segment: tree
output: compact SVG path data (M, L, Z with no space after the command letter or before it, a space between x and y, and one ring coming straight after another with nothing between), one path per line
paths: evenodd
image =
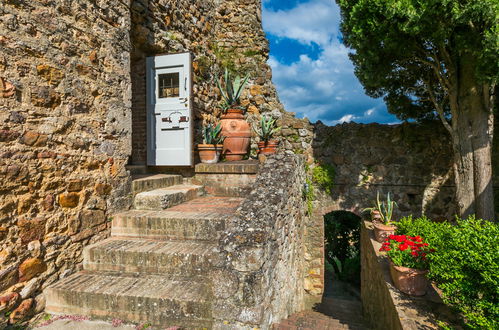
M494 220L491 154L493 126L494 89L499 75L499 0L336 0L342 12L342 31L345 44L355 50L350 56L354 63L356 74L369 96L384 97L389 111L403 120L411 119L422 120L439 118L451 136L454 154L454 170L459 214L464 217L470 214L489 220Z

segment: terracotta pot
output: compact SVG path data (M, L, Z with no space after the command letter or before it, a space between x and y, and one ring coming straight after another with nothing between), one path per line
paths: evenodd
M267 155L274 154L278 151L277 150L278 142L274 140L268 140L270 141L266 141L258 142L259 154Z
M223 152L225 159L229 161L242 160L247 153L250 142L251 133L250 126L244 118L243 110L239 109L228 109L226 113L222 116L220 121L222 129L222 135L226 137L223 146Z
M199 156L202 163L206 163L210 164L217 163L219 160L220 155L222 151L223 145L203 144L198 144L198 146Z
M406 267L396 266L390 261L390 274L395 287L402 292L410 295L417 296L421 296L426 294L429 285L429 281L426 276L429 270L420 270Z
M378 221L373 221L374 231L375 240L381 243L383 243L389 236L394 234L396 229L396 226L390 225L386 225Z

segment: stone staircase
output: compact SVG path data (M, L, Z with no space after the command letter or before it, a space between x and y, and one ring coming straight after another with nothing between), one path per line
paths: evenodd
M107 319L119 319L143 324L148 323L160 327L179 326L191 329L212 328L212 294L209 273L219 257L216 251L218 233L224 230L226 221L241 202L243 198L206 196L202 186L185 183L180 175L159 174L133 180L132 187L135 209L114 215L110 238L84 248L83 270L59 281L45 290L47 314L78 314Z

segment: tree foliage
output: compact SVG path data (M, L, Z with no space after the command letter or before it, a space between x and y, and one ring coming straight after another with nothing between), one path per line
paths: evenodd
M346 45L356 50L351 56L356 68L356 75L364 86L368 95L375 97L384 97L389 110L403 120L410 118L420 120L437 118L435 103L441 108L442 114L448 120L451 113L449 106L449 89L454 88L452 80L460 61L465 53L476 59L475 72L482 82L492 85L497 81L499 69L499 0L337 0L343 15L342 31Z

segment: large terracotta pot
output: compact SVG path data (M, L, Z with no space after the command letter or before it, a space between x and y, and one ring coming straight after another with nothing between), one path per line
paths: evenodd
M259 154L266 155L275 154L277 151L278 142L274 140L269 140L271 141L266 141L258 142Z
M410 295L417 296L421 296L426 294L429 285L429 281L426 276L429 270L420 270L406 267L396 266L390 261L390 274L395 287L402 292Z
M222 129L222 134L225 138L223 146L223 154L225 155L225 159L229 161L242 160L247 153L250 142L251 133L250 126L244 118L243 110L239 109L228 109L226 113L222 116L220 121Z
M375 240L381 243L385 241L390 235L394 235L396 228L396 226L390 225L386 225L378 221L373 221L374 232Z
M220 155L222 151L223 145L203 144L198 144L198 146L199 156L202 163L206 163L210 164L217 163L219 160Z

